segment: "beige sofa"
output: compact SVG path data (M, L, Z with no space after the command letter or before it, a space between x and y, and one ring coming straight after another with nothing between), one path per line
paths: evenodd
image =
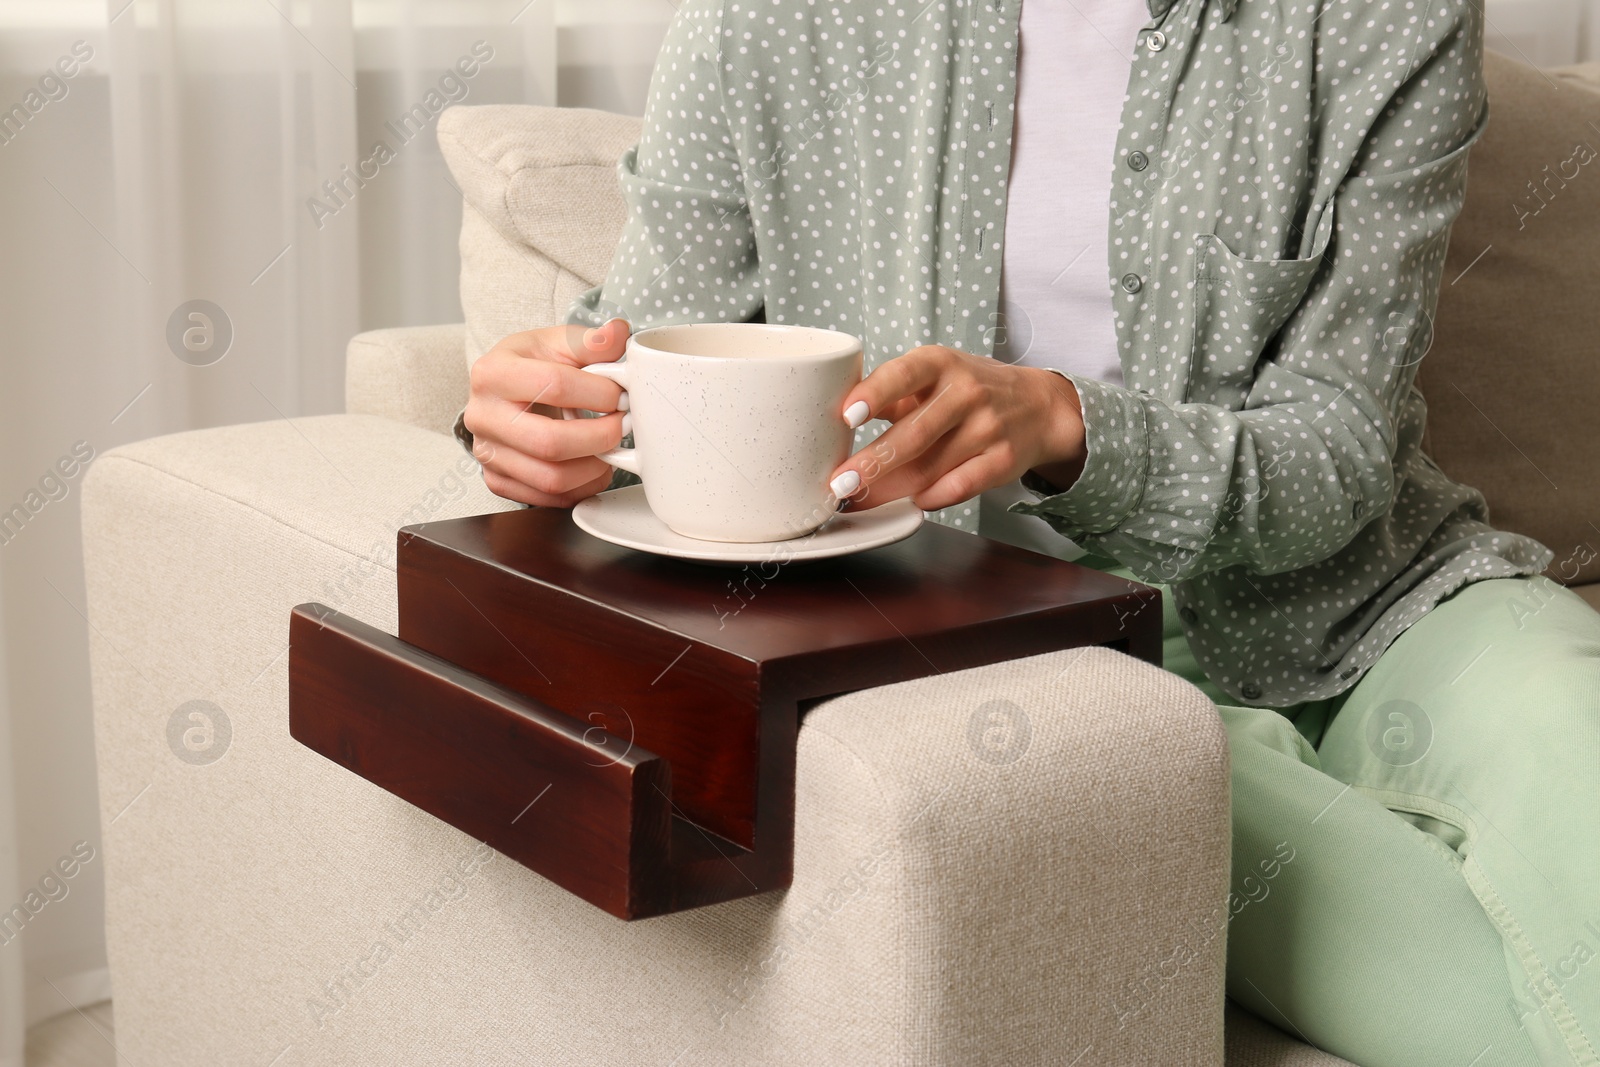
M107 930L119 1049L131 1064L189 1065L710 1064L1343 1064L1224 1003L1224 950L1229 861L1227 745L1214 708L1188 683L1110 650L1060 653L833 698L808 714L799 737L795 882L789 890L643 922L623 924L299 745L287 733L286 650L289 607L315 599L394 630L393 544L397 526L509 507L487 493L447 428L466 395L466 360L511 330L558 321L570 297L603 276L623 216L612 164L637 134L639 120L589 111L480 107L445 113L439 137L465 198L462 289L467 324L363 333L348 349L348 414L193 431L114 449L95 463L85 485L84 524L100 791L107 867ZM1592 582L1600 567L1573 550L1598 501L1595 442L1541 450L1543 423L1560 404L1596 404L1592 340L1578 328L1592 319L1595 235L1571 285L1589 285L1590 307L1504 289L1499 250L1523 273L1534 241L1571 239L1559 196L1520 240L1502 235L1504 204L1475 194L1525 170L1566 159L1593 107L1582 92L1497 60L1490 71L1501 117L1473 160L1474 186L1447 278L1488 242L1495 246L1446 290L1427 387L1497 427L1434 434L1445 469L1490 487L1493 502ZM1507 412L1476 377L1513 357L1524 363L1564 357L1575 370L1537 411ZM1000 694L1025 709L1033 735L1022 758L1003 766L978 759L965 740L972 709ZM1600 176L1562 190L1566 203L1593 218ZM1555 507L1523 460L1563 489Z

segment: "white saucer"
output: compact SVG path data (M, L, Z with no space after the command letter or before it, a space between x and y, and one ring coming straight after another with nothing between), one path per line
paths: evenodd
M865 511L839 513L812 534L784 541L749 543L714 542L687 537L673 532L647 507L642 484L605 491L578 503L571 512L578 527L605 541L641 551L701 562L724 564L783 563L822 559L855 553L897 542L916 532L923 522L923 513L907 498Z

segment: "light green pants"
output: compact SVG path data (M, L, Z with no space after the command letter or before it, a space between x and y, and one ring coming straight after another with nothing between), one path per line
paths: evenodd
M1199 686L1220 706L1231 748L1233 832L1227 983L1228 997L1275 1026L1364 1067L1472 1067L1600 1064L1600 615L1575 594L1542 578L1481 580L1447 599L1403 634L1356 687L1334 700L1279 710L1234 707L1199 671L1165 588L1165 666Z

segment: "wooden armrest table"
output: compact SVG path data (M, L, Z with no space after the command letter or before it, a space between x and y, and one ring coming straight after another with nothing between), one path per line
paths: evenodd
M1158 591L1093 570L930 523L897 544L834 560L786 564L781 553L761 565L714 567L648 555L602 542L578 529L564 510L536 508L405 527L398 534L399 636L394 637L317 603L299 605L290 616L290 731L302 744L478 839L622 919L644 918L785 887L792 879L796 742L805 708L828 696L1072 647L1108 645L1160 665L1161 617Z

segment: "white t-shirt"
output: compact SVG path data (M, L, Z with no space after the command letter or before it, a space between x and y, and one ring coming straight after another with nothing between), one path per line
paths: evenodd
M1150 18L1144 0L1024 0L1020 12L1016 110L994 357L1008 363L1051 368L1117 384L1122 382L1107 269L1113 155L1138 35ZM1016 481L982 494L981 534L1053 555L1074 558L1082 551L1038 518L1008 513L1004 507L1030 495Z

